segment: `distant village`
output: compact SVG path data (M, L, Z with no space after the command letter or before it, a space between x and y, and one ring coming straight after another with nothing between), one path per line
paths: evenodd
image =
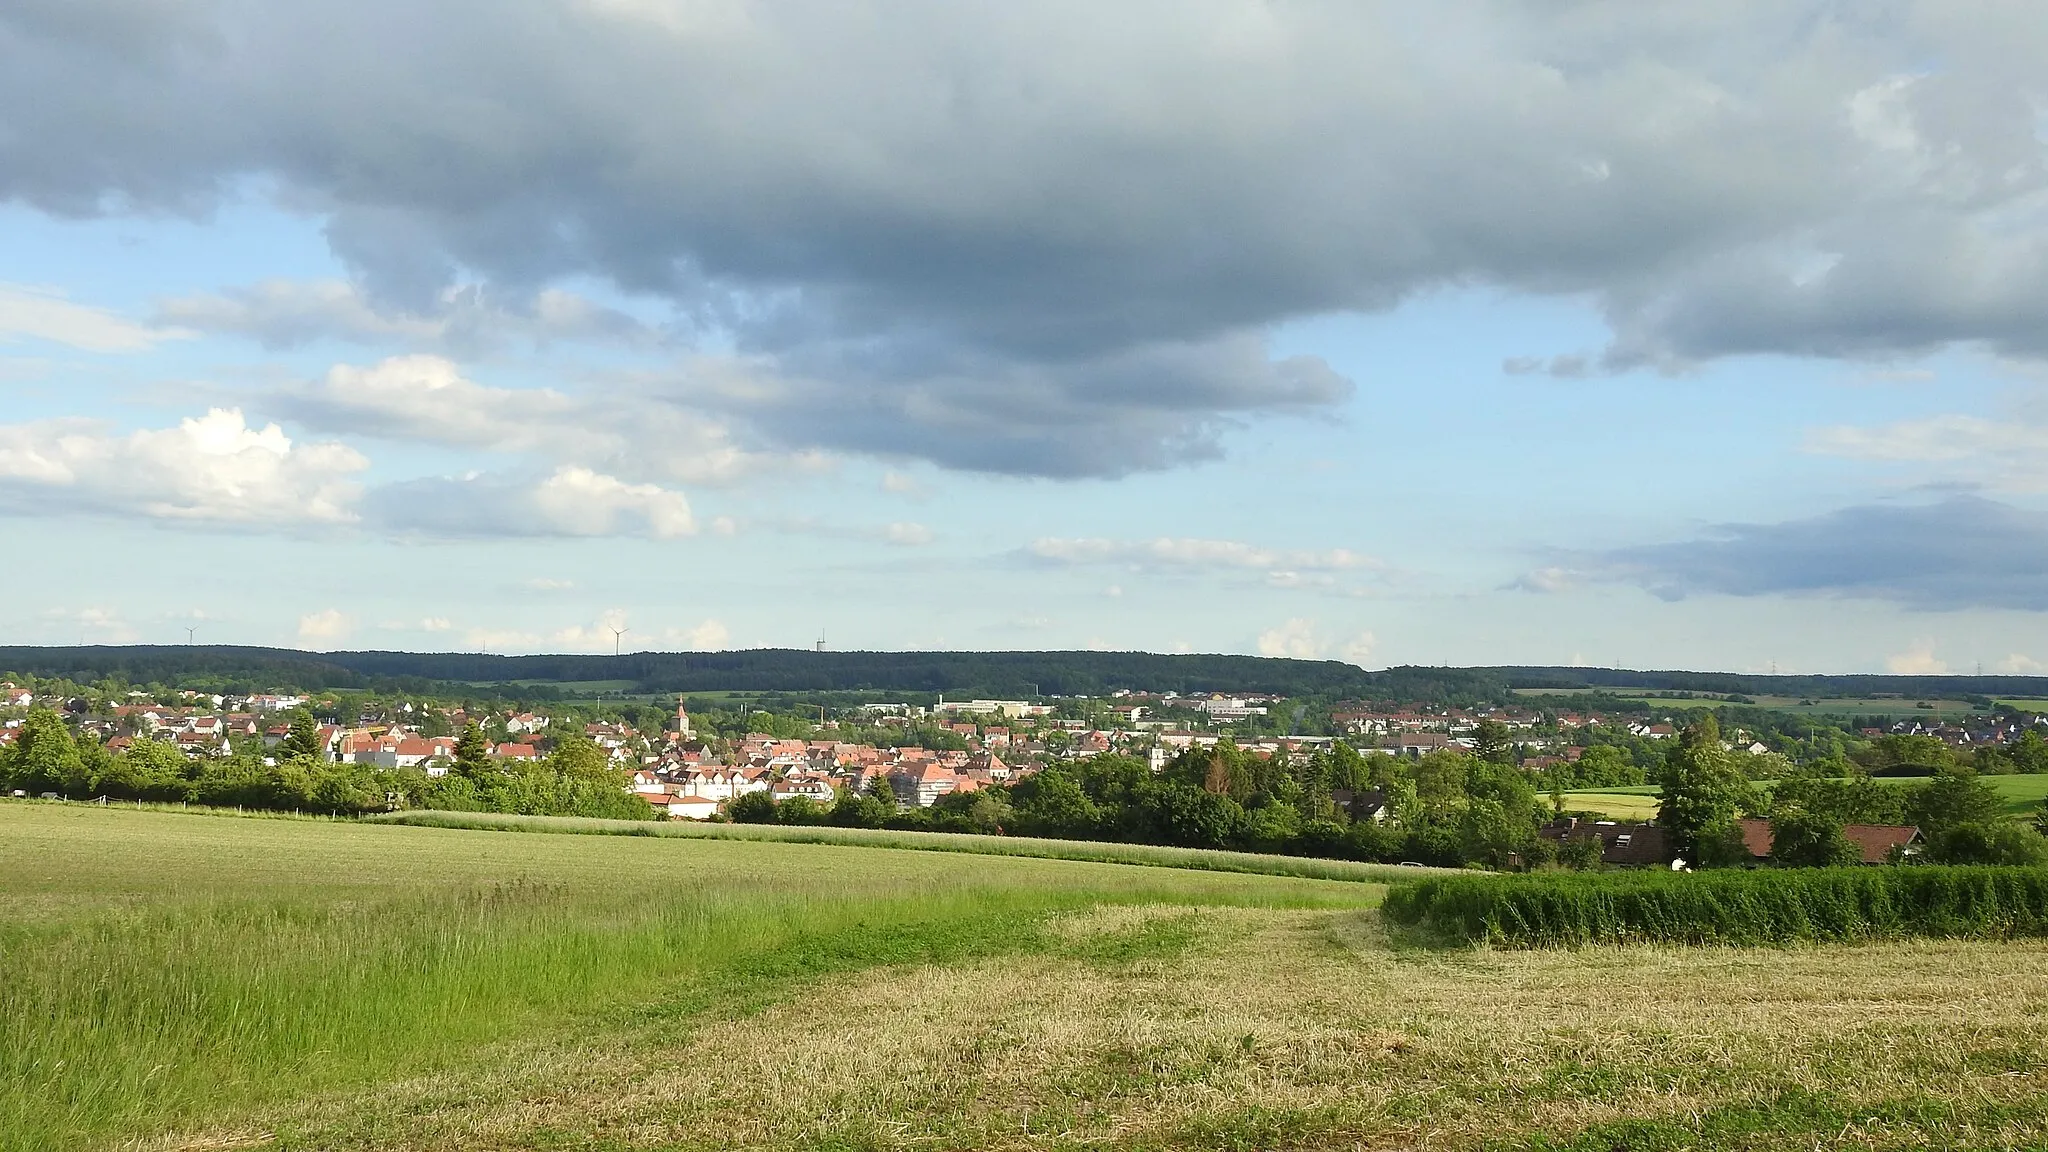
M1475 751L1483 723L1509 732L1516 763L1535 774L1577 763L1592 745L1665 741L1679 732L1672 719L1529 706L1393 707L1338 703L1317 718L1330 735L1266 735L1232 729L1288 711L1289 701L1272 695L1120 692L1092 703L1097 722L1061 716L1058 700L970 699L929 704L867 703L820 720L817 736L798 738L755 732L722 738L699 732L683 698L659 731L646 731L617 720L565 720L580 710L466 712L460 707L407 702L366 710L351 723L323 722L316 731L326 761L445 776L456 757L457 733L472 721L492 736L487 752L503 762L535 762L548 754L563 723L573 723L627 775L629 790L662 816L691 820L714 819L735 798L764 791L777 801L800 797L828 805L839 792L887 787L905 808L929 808L944 797L1017 781L1046 766L1120 751L1141 758L1155 771L1180 752L1228 741L1255 758L1311 755L1340 741L1362 752L1412 759L1447 750ZM76 696L44 696L11 682L0 682L0 747L15 738L26 710L37 703L64 711L76 732L118 754L138 739L169 741L192 760L274 750L290 732L287 716L316 702L298 694L210 695L187 691L95 708ZM1974 715L1962 719L1913 718L1853 731L1867 740L1895 734L1931 737L1959 753L2011 744L2048 717ZM914 725L959 737L960 747L948 749L830 738L842 726L887 732ZM1787 751L1783 736L1733 729L1724 743L1733 752L1766 757Z

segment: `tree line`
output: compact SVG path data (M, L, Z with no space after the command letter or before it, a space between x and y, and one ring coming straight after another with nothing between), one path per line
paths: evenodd
M646 819L654 815L648 804L627 792L627 778L591 740L571 729L558 736L549 755L537 762L502 761L490 756L483 733L471 723L457 740L455 760L446 775L431 776L421 769L327 761L316 724L308 713L296 716L284 741L268 755L247 746L230 755L189 758L173 743L140 737L117 753L94 741L77 739L57 712L39 707L28 713L14 742L0 750L0 790L83 799L135 800L348 815L402 808Z

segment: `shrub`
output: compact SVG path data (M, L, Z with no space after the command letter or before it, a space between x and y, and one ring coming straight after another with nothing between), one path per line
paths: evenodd
M1798 869L1681 874L1650 872L1435 878L1394 886L1382 907L1387 920L1439 938L1520 948L1635 942L1754 945L1810 941L1845 941L1923 936L2003 939L2048 935L2048 867L1923 867Z
M777 804L766 791L755 791L735 797L727 804L726 813L733 822L745 824L771 824L777 822Z

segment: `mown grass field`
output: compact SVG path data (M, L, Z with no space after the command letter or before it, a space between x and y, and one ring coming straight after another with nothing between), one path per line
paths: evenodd
M1567 812L1594 814L1615 820L1648 820L1655 815L1661 791L1655 784L1626 787L1569 791L1563 797ZM2048 774L2012 774L1981 777L2004 801L2006 815L2015 818L2029 818L2039 813L2048 797ZM1892 777L1884 779L1906 786L1924 783L1927 777ZM1760 781L1757 786L1768 788L1772 781Z
M2020 1148L2048 1142L2048 994L2026 975L2048 967L2043 945L1941 942L1755 950L1637 946L1542 952L1430 949L1389 942L1372 910L1382 889L1356 882L830 845L642 837L535 835L311 821L224 819L76 806L0 805L0 1147L181 1149L1248 1148Z
M369 822L473 830L728 840L854 846L962 854L1028 857L1335 880L1381 882L1449 870L1317 858L1127 843L802 825L796 826L658 821L635 821L503 814L416 811L369 817Z

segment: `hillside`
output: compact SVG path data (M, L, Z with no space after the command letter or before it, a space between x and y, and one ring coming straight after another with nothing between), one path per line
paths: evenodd
M2048 697L2048 676L1759 675L1717 672L1509 666L1469 668L1397 667L1373 673L1342 662L1225 655L1074 651L823 652L777 649L698 653L639 652L622 655L507 655L370 651L321 653L247 646L140 646L0 647L0 671L89 682L115 676L129 682L259 689L399 688L423 692L439 685L475 686L613 684L638 692L867 692L962 696L1107 695L1120 689L1181 692L1228 691L1323 697L1461 703L1504 698L1511 688L1622 688L1790 696L1973 696Z

